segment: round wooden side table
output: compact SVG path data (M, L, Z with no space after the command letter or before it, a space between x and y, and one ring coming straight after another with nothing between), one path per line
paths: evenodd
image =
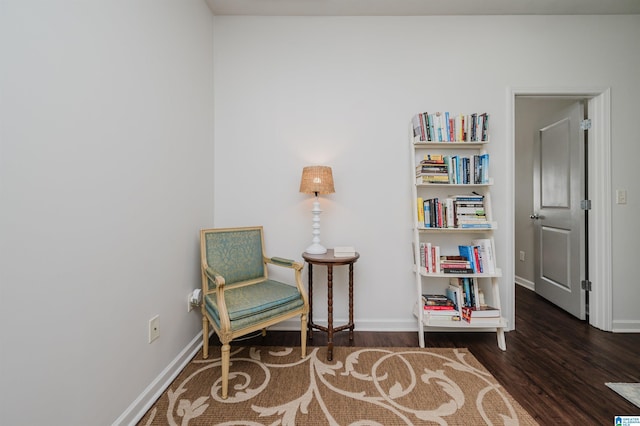
M303 253L302 256L308 264L308 290L309 304L308 329L309 339L312 339L312 335L313 329L324 331L328 333L328 338L327 359L331 362L333 355L333 333L348 329L349 331L349 339L353 340L354 321L353 316L353 266L360 256L357 252L353 256L345 257L335 257L332 249L328 249L326 254L315 254ZM349 321L347 324L335 327L333 323L333 266L348 265L349 269ZM328 298L327 302L328 318L327 327L313 323L313 265L327 266L327 292Z

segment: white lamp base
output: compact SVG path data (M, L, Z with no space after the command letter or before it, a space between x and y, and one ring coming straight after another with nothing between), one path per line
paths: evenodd
M317 194L316 194L312 209L313 217L312 233L313 237L312 239L312 243L305 251L306 253L313 254L325 254L328 250L320 244L320 214L322 211L320 208L319 202Z
M315 243L306 248L305 252L309 254L325 254L328 250L320 244Z

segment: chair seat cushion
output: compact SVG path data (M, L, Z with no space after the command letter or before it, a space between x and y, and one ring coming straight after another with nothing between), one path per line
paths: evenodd
M231 329L235 330L249 326L254 323L303 307L303 301L296 287L272 280L266 280L259 283L246 286L225 289L225 300L231 324ZM216 295L212 294L205 297L206 309L220 328L220 323Z

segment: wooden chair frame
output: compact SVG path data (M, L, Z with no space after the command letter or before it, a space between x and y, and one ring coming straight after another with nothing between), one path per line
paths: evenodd
M228 395L228 385L230 361L230 344L233 339L261 330L264 336L267 327L299 315L301 322L301 358L306 357L307 318L309 307L307 294L302 283L301 272L304 264L288 259L273 257L269 257L265 255L263 226L254 227L222 228L203 229L200 236L201 244L201 264L203 301L201 306L203 335L203 358L208 358L209 336L209 324L218 336L222 344L221 354L222 362L222 398L226 399ZM259 229L262 246L262 256L264 275L260 278L234 283L233 288L253 285L268 280L268 265L291 269L294 273L295 284L303 301L303 305L297 309L288 311L241 329L232 330L225 298L226 283L225 278L208 265L207 257L206 236L209 233L237 231L254 231ZM206 308L205 297L215 295L220 319L220 328L209 314ZM211 289L209 282L216 284Z

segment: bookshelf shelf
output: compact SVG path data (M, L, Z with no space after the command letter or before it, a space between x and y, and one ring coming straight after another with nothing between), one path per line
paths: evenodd
M488 145L489 141L475 142L460 141L448 142L421 142L418 138L414 137L413 142L416 147L434 148L443 149L457 149L480 148Z
M422 233L480 233L485 232L489 230L497 230L498 226L496 222L491 222L489 228L450 228L426 227L418 225L417 230Z
M489 176L489 156L485 150L488 145L488 125L483 127L478 119L478 127L458 128L458 123L463 123L472 116L455 116L450 121L452 127L450 135L458 134L470 141L425 141L421 139L439 134L437 128L426 129L432 117L422 113L414 116L410 126L410 145L413 204L413 227L414 267L416 303L413 312L418 322L419 344L424 347L427 333L442 330L450 331L484 330L495 331L499 349L506 350L504 330L508 325L507 320L500 313L500 279L503 272L497 267L493 236L493 231L497 229L497 223L492 218L490 190L494 182ZM423 309L423 295L444 295L452 289L457 289L455 305L478 307L483 303L498 310L490 319L472 317L469 323L460 317L435 314L431 311ZM458 272L456 261L463 262L464 273L450 273L451 269ZM473 137L467 130L474 128ZM455 306L458 311L462 311L461 306ZM483 116L488 122L488 115Z
M450 329L455 329L458 331L465 331L471 329L479 329L492 331L496 329L496 327L506 327L507 325L505 318L500 318L497 323L484 323L480 322L476 324L469 323L462 321L452 321L448 319L444 319L429 317L426 313L423 316L423 325L426 327L447 329L448 332L453 331ZM420 306L417 303L414 309L414 315L418 317L418 310Z
M451 187L459 188L463 188L467 187L471 188L476 187L484 187L493 185L493 180L488 181L490 182L482 183L459 184L445 183L418 183L417 186L427 186L444 187L453 188Z
M453 277L455 278L459 277L480 278L499 278L503 275L500 269L497 269L493 274L485 273L461 274L448 273L440 272L425 272L425 268L419 267L413 271L418 272L421 276L425 277L440 278L449 278Z

